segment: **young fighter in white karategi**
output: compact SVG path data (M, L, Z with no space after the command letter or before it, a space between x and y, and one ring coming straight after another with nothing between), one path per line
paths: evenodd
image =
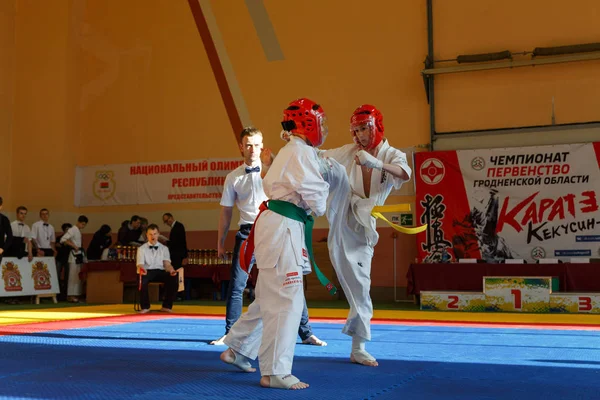
M242 257L251 255L253 243L257 266L259 270L255 300L231 329L224 342L230 348L221 354L221 360L248 372L254 372L249 360L258 357L261 376L260 384L264 387L290 389L303 389L309 386L291 374L297 333L304 304L303 275L311 272L309 243L305 243L305 237L311 233L304 228L312 226L312 215L319 216L324 215L329 186L320 173L320 162L315 148L324 142L327 132L323 108L309 99L300 99L291 103L284 111L283 128L292 133L289 143L282 148L263 180L264 192L270 200L262 206Z
M345 167L351 187L348 197L329 202L327 214L330 225L328 240L329 254L340 283L350 306L349 314L342 332L352 337L351 362L369 366L378 366L377 360L365 350L365 343L371 339L370 321L373 315L373 309L370 294L370 284L371 261L378 238L375 218L371 216L372 207L384 204L392 189L399 189L404 182L410 179L411 170L404 153L390 146L384 135L383 116L374 106L364 105L355 110L351 118L351 130L355 143L338 148L321 152L321 156L333 158ZM344 190L343 185L338 189L337 196Z
M250 264L245 272L240 266L239 256L241 244L247 239L254 222L259 212L259 207L267 198L264 193L262 178L268 170L272 162L271 150L263 148L263 136L261 131L253 127L246 127L240 134L240 149L244 157L244 163L227 175L224 185L221 201L221 210L219 222L218 241L218 256L223 259L225 252L225 242L231 221L234 204L240 212L239 229L236 238L231 266L231 277L227 297L225 335L211 343L211 345L223 345L226 336L233 325L242 314L243 302L243 294L252 266ZM303 344L325 346L328 344L315 336L309 323L308 309L305 302L298 332Z

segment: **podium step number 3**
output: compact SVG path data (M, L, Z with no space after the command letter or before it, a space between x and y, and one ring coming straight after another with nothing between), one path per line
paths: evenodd
M553 293L550 297L550 311L554 313L590 313L595 314L600 313L600 293Z

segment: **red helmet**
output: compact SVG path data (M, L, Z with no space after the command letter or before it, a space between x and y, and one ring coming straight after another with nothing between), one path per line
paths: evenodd
M368 125L371 129L371 134L369 143L364 148L368 150L373 149L380 144L384 136L383 115L378 109L371 105L365 104L357 108L353 113L350 120L351 130L353 134L355 142L358 142L355 130L361 126Z
M284 116L282 126L285 131L301 134L305 136L312 146L317 147L321 146L324 142L328 132L326 125L326 116L321 106L311 100L305 98L301 98L290 103L288 107L284 110Z

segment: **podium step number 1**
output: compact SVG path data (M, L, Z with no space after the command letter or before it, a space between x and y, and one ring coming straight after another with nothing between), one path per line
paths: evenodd
M483 285L486 302L486 311L493 311L534 312L550 312L550 297L553 287L553 277L484 277Z

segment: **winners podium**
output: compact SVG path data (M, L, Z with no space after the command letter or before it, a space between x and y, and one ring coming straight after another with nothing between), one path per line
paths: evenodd
M600 313L600 293L582 293L558 292L558 278L549 276L530 277L486 276L483 280L483 292L447 291L421 291L421 310L481 312L516 312L539 313Z

